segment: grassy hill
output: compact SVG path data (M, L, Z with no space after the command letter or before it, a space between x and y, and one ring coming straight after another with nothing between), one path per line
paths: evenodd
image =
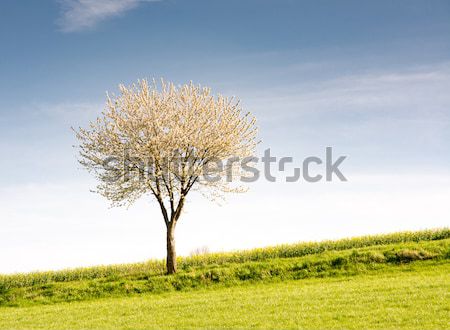
M303 243L228 253L216 253L179 259L179 274L165 276L163 261L152 261L136 264L105 266L59 271L0 276L0 329L19 328L158 328L162 327L185 328L199 327L220 328L241 328L245 327L268 328L447 328L450 314L449 280L450 262L450 229L434 230L362 237L314 243Z

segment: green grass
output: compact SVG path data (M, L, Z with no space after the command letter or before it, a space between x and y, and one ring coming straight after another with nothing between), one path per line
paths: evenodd
M423 260L447 261L450 256L450 244L449 231L444 229L439 231L429 231L414 233L404 233L316 243L306 243L224 254L214 254L180 259L180 271L175 275L168 276L163 274L163 268L159 269L155 261L148 263L79 269L54 272L8 275L0 277L0 306L23 306L85 300L102 298L198 289L206 287L234 286L254 282L268 282L319 277L335 277L362 274L373 271L387 269L394 265Z
M216 253L179 259L179 273L165 276L163 261L151 261L144 263L93 267L59 271L0 276L0 328L128 328L132 329L169 327L178 328L250 328L448 328L449 311L450 229L442 229L362 237L314 243L303 243L227 253Z
M212 253L198 256L178 258L178 263L181 270L210 265L220 265L234 263L240 263L280 258L292 258L332 251L337 251L392 244L442 240L450 238L450 228L432 230L426 230L411 232L403 232L388 234L357 237L332 241L310 242L275 246L242 251L223 253ZM152 260L147 262L131 264L101 266L55 271L8 275L0 275L0 288L2 284L13 287L23 287L56 282L66 282L113 277L137 277L150 274L155 275L164 273L164 262L160 260Z
M441 261L428 260L398 265L391 265L388 269L374 271L369 274L338 278L320 278L270 283L256 283L234 287L204 288L194 291L157 294L146 294L135 297L99 299L98 300L26 307L5 307L0 309L0 329L119 329L204 328L218 329L269 328L283 329L294 328L323 329L448 329L450 316L449 278L450 265Z

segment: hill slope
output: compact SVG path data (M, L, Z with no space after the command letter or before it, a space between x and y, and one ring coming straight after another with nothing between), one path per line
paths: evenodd
M343 328L363 327L368 328L445 328L449 316L450 229L372 236L314 243L304 243L230 253L211 254L179 259L180 271L175 275L165 276L163 261L152 261L138 264L103 266L60 271L0 276L0 328L157 328L161 327L188 328L196 326L218 328L268 327L279 328Z
M303 243L231 253L211 254L179 259L179 273L170 276L164 275L164 263L160 261L150 261L146 263L93 267L62 271L9 275L0 276L0 306L18 306L34 304L44 304L147 293L158 293L179 290L188 290L214 286L232 286L252 282L266 282L317 277L334 277L361 274L411 262L424 260L447 261L450 256L450 229L400 233L312 243Z
M65 303L43 306L0 308L0 329L190 329L194 328L231 329L257 328L264 329L338 329L447 329L450 311L449 280L450 264L432 261L424 261L400 266L383 272L376 271L369 274L340 278L320 278L270 283L257 283L249 285L226 288L203 289L186 292L176 292L158 295L147 294L136 297L100 299L69 304Z

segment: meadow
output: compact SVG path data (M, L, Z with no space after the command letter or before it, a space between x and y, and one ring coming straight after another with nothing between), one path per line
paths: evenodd
M190 329L199 328L222 329L243 329L247 328L262 329L448 329L450 313L449 281L448 276L450 269L449 264L437 264L433 262L424 262L423 266L410 264L391 272L376 272L370 275L359 275L349 278L321 278L271 283L253 284L228 288L202 289L195 291L158 294L147 294L134 297L101 299L89 301L17 308L4 308L0 310L0 329Z
M227 253L216 253L179 258L179 273L169 276L164 274L164 262L156 260L135 264L103 266L58 271L8 275L0 275L0 329L65 328L119 328L123 329L158 328L361 328L447 328L450 317L449 277L450 265L450 229L441 229L361 237L332 241L302 243Z

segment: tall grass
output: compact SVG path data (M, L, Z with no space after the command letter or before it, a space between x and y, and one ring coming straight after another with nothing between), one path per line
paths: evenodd
M115 274L106 277L67 282L51 282L29 286L12 286L18 284L7 280L0 283L0 306L24 306L32 304L47 304L63 302L77 301L107 297L119 297L147 293L155 293L223 286L234 286L249 283L257 283L302 279L316 277L329 277L348 276L375 272L379 274L387 272L449 265L448 261L450 257L450 239L411 242L372 246L336 251L332 250L317 254L312 254L299 257L282 258L221 264L209 264L205 266L186 266L174 275L135 273L122 276Z
M259 248L248 250L224 253L214 253L180 259L181 266L204 266L211 264L240 263L250 261L260 261L275 258L291 258L320 253L328 251L338 251L350 249L366 247L399 243L427 241L440 240L450 238L450 227L441 229L416 231L408 231L389 234L363 236L336 240L329 240L317 242L302 242L294 244L287 244L270 247Z
M344 239L281 245L270 247L223 253L212 253L178 258L180 270L188 270L193 267L203 267L211 265L222 265L232 263L242 263L280 258L296 258L308 255L318 254L329 251L338 251L365 247L386 245L388 244L440 240L450 238L450 228L439 229L366 236ZM147 262L128 264L100 266L53 271L16 274L10 275L0 275L0 295L5 288L20 288L56 282L67 282L98 279L114 280L119 279L144 279L150 276L164 275L165 263L161 260L151 260Z

